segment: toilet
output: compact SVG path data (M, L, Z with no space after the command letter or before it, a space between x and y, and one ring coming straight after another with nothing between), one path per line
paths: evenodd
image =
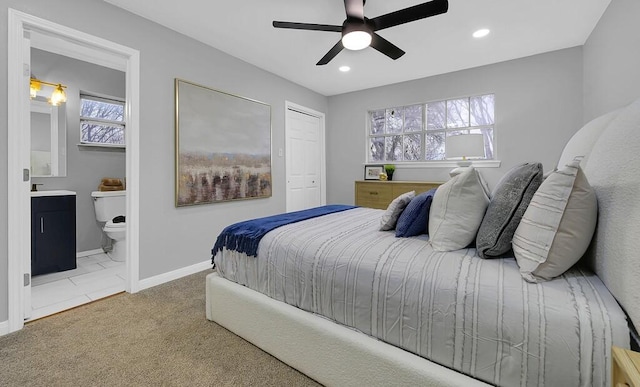
M91 195L94 201L94 207L97 221L104 225L102 229L106 236L112 240L112 250L106 254L114 261L122 262L126 260L126 246L125 242L126 230L126 222L114 223L113 219L118 216L124 216L126 211L126 190L119 191L93 191Z

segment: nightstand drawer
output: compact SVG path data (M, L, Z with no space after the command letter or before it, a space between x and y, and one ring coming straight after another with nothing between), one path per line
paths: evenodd
M435 182L415 182L403 181L405 182L367 180L369 181L355 181L355 205L363 207L367 207L381 209L386 209L391 202L398 196L402 194L414 190L417 194L438 186L443 183Z
M356 201L357 205L367 207L374 208L385 209L393 199L392 190L390 186L373 185L373 186L362 185L357 187L356 192Z

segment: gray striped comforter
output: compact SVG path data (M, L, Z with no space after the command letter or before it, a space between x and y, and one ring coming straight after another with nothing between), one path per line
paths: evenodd
M444 253L431 250L427 236L411 238L395 238L394 233L377 231L383 210L358 208L281 227L268 233L261 241L257 258L226 249L216 255L215 262L220 275L279 300L328 318L443 365L493 384L507 386L603 386L609 384L611 344L628 347L629 338L625 315L600 280L593 273L574 268L561 277L541 284L530 284L521 279L515 259L480 260L473 248Z

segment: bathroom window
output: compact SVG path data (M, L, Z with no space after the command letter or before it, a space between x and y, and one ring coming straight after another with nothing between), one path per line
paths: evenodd
M96 94L80 93L80 117L81 143L89 145L114 146L124 147L125 143L124 100L114 97L95 95Z

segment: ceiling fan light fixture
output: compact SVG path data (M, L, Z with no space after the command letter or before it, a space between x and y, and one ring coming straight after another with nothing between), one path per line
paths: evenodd
M346 49L353 50L361 50L369 46L373 37L368 32L362 31L353 31L346 34L342 37L342 41L343 45Z
M348 19L343 23L342 34L342 44L346 49L353 50L361 50L369 46L372 40L373 30L366 24L362 21L357 21L353 19Z

